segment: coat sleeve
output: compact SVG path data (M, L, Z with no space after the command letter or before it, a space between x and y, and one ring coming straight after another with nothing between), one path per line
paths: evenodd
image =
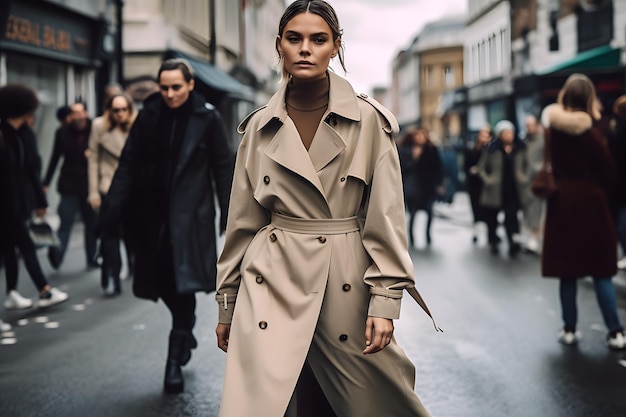
M100 148L99 143L99 139L102 133L100 124L96 118L92 124L91 132L89 138L88 147L89 151L88 164L88 201L91 202L100 198L98 183L99 183L99 171L98 166L100 158L99 154Z
M395 319L399 317L403 289L414 287L413 266L408 251L400 164L396 149L394 145L377 159L369 189L369 193L362 233L363 244L371 259L372 263L365 273L364 278L365 283L370 287L370 300L368 312L369 316Z
M248 139L245 135L237 155L231 192L226 231L225 243L217 265L217 285L216 300L219 306L219 323L231 323L241 278L240 267L244 256L252 240L259 230L270 222L269 213L255 200L252 188L246 168L246 162L250 149L245 145Z
M487 148L483 150L479 159L478 164L479 171L479 175L483 182L487 185L492 185L496 183L497 177L497 173L494 172L489 165L489 160L490 154Z
M63 129L61 128L56 130L55 136L52 154L51 155L46 173L42 185L47 187L50 185L60 158L62 153L62 147L61 142L63 138Z

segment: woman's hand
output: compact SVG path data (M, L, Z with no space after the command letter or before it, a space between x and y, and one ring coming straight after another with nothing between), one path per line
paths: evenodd
M386 347L391 341L394 329L393 321L390 319L368 316L366 323L365 335L366 347L363 351L364 354L372 354L380 351Z
M225 352L227 352L228 348L229 337L231 325L224 323L218 323L216 330L217 340L217 344L219 348Z

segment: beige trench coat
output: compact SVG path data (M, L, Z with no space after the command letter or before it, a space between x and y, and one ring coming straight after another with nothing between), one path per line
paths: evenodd
M127 138L129 132L122 132L120 129L108 130L103 115L93 120L89 143L88 172L89 195L87 200L92 201L100 198L100 194L106 194L108 191L115 173L119 164L119 159Z
M402 182L397 151L391 135L398 128L395 118L379 104L365 96L356 96L349 83L331 72L329 106L320 124L308 153L285 109L285 86L273 96L267 105L242 122L239 129L244 134L238 153L232 190L225 245L218 263L217 299L220 323L232 323L227 356L226 372L220 413L221 417L283 417L303 365L306 359L337 416L405 417L429 415L414 392L415 368L395 340L381 352L365 356L365 323L368 315L393 319L399 318L402 289L414 288L413 267L407 248Z

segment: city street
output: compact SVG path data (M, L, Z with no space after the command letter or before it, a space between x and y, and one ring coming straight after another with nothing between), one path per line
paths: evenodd
M483 243L472 245L467 197L459 192L453 206L437 206L432 248L424 249L421 213L417 223L417 248L411 249L418 287L445 333L435 333L431 321L409 297L405 295L401 319L395 322L397 340L417 366L416 391L434 417L626 417L626 360L626 353L610 352L605 345L606 333L590 282L581 282L579 293L579 329L584 336L578 347L565 347L555 340L561 324L557 281L539 277L539 257L527 254L509 260L504 243L500 255L494 257ZM70 300L46 310L7 311L0 305L0 317L14 327L12 332L2 334L0 341L0 417L96 417L217 416L225 356L216 346L214 331L217 313L213 294L198 296L198 318L195 333L200 345L184 370L186 389L180 396L163 394L162 382L170 321L165 306L132 297L130 280L123 281L123 294L116 298L104 298L99 287L99 271L86 271L80 234L76 231L68 256L59 271L52 271L43 252L41 262L53 285L69 292ZM626 323L626 278L622 271L617 278L621 322ZM36 292L24 269L20 270L20 293L34 299ZM4 274L0 272L0 292L5 293Z

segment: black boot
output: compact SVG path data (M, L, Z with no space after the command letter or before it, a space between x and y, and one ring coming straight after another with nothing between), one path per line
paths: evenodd
M182 360L186 350L185 348L187 337L187 331L175 329L170 332L168 355L165 369L164 388L167 393L181 393L184 389L184 381L181 368L182 364Z

